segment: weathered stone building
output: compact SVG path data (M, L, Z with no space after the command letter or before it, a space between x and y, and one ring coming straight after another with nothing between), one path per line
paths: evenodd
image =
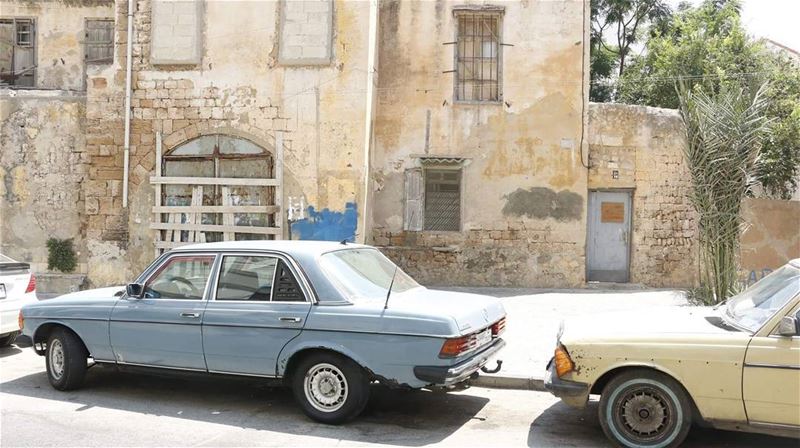
M56 0L40 2L0 0L0 30L7 39L0 50L1 81L12 86L0 90L0 251L46 270L47 237L74 238L80 269L94 286L126 282L159 252L189 242L261 238L352 240L377 245L425 284L572 287L594 280L635 282L655 286L687 286L696 282L696 224L686 196L688 189L681 151L683 132L676 111L588 103L588 0L417 1L277 0L226 2L182 0Z

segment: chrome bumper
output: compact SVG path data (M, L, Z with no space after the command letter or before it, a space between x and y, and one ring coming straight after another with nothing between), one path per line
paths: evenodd
M479 370L507 344L503 339L498 338L482 351L475 354L470 358L452 366L417 366L413 369L416 377L420 380L436 386L448 386L460 383L468 379Z

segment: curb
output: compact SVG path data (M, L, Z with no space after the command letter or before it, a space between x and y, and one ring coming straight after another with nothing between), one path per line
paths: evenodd
M501 389L527 390L545 392L547 391L544 386L544 379L537 377L514 376L512 375L501 376L493 375L481 375L475 379L470 381L470 385L477 387L481 387Z

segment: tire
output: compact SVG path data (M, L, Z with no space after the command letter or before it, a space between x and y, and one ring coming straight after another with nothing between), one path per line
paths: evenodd
M15 341L19 333L20 332L14 332L6 334L1 337L0 338L0 348L5 347L12 345Z
M340 424L355 418L364 410L369 398L369 379L361 367L351 360L338 354L327 352L312 353L300 361L291 378L294 396L304 413L312 419L325 424Z
M46 357L46 368L49 381L55 389L64 391L77 389L82 385L87 369L88 352L80 339L74 333L62 328L54 330L49 337L47 345Z
M599 421L606 436L618 446L636 448L663 448L680 446L686 437L691 427L692 417L692 405L682 386L669 376L655 371L638 369L625 372L613 377L602 391L598 412Z

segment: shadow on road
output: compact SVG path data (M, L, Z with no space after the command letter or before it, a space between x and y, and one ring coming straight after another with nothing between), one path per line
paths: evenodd
M569 407L562 402L558 402L542 412L531 425L528 440L528 447L561 446L590 447L605 447L612 446L607 440L598 421L598 401L592 399L584 410L580 410ZM790 447L797 448L800 444L796 439L775 437L757 434L718 430L694 426L682 446L686 448L702 448L710 446L716 446L736 448L769 447Z
M373 386L371 401L363 415L345 428L315 423L304 416L296 405L289 389L269 386L256 380L221 377L165 377L117 372L114 368L92 367L88 373L84 388L77 391L59 392L51 388L44 372L24 376L1 384L0 389L3 393L81 404L77 411L98 407L161 416L165 416L281 433L348 440L355 442L376 442L407 446L420 446L441 442L479 414L489 399L463 394L446 394L427 391L402 391Z

